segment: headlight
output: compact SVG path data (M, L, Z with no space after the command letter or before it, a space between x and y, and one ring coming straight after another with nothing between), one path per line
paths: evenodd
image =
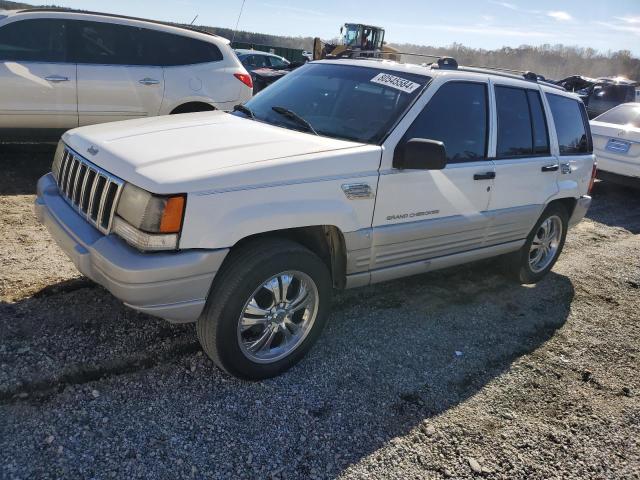
M182 227L182 223L186 201L185 194L167 196L154 194L128 183L123 187L116 211L117 215L114 219L113 231L134 246L144 250L177 249L178 235Z
M62 160L64 153L65 145L61 139L58 143L54 156L52 167L52 172L57 181L58 181Z

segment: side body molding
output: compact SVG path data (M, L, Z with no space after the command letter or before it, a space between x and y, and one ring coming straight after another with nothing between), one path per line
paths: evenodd
M355 287L415 274L503 254L520 249L542 211L544 205L526 205L517 207L482 212L469 216L457 215L442 218L400 223L365 229L345 234L345 241L347 253L347 288Z

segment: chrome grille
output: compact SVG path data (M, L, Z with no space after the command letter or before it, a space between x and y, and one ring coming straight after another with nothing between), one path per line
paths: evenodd
M124 182L120 179L103 170L68 148L65 148L56 177L59 191L68 203L72 206L92 224L103 233L108 234L111 228L116 207Z

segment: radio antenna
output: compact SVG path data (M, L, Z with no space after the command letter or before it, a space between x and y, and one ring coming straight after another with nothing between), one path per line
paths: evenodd
M233 43L235 38L236 33L238 28L239 23L243 10L245 3L246 0L243 0L242 3L241 7L237 20L234 31L232 37L231 43Z
M190 25L193 25L196 20L197 19L199 15L197 13L196 15L191 22Z

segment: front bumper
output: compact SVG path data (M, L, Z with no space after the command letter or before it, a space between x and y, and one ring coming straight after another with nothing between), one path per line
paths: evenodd
M134 309L178 323L195 321L202 312L213 279L227 254L229 249L206 250L198 249L173 252L143 253L131 247L115 235L103 235L76 212L60 195L52 174L47 174L38 181L35 211L38 218L47 228L56 242L70 258L81 273L107 289L115 296Z
M575 207L571 216L568 223L570 227L574 226L580 222L584 217L590 206L592 201L592 197L585 195L579 198L576 203Z

